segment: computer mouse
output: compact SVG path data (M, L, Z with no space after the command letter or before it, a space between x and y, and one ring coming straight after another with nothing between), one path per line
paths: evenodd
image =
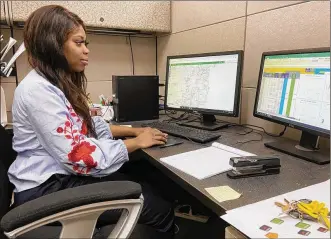
M168 136L167 141L167 143L163 145L155 145L149 148L164 148L172 146L178 145L183 143L183 141L177 138L171 137Z
M183 143L183 140L177 139L179 138L168 137L166 144L158 146L161 148L164 148L172 146L179 145Z

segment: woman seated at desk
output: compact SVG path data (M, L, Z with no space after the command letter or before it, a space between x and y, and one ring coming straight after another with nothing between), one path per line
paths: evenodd
M12 111L13 113L14 133L13 146L18 155L8 172L10 180L15 186L15 206L19 205L28 201L53 192L82 185L105 181L132 180L131 176L118 171L124 163L129 160L128 154L138 149L163 144L167 141L167 135L155 129L132 128L108 125L99 117L91 117L86 96L86 78L83 71L88 64L88 52L84 22L75 14L60 6L51 5L39 8L31 14L25 24L24 31L24 43L27 51L29 62L33 69L23 80L16 89ZM144 205L138 223L149 225L161 232L172 232L174 223L174 215L172 204L166 201L156 194L148 185L141 183L144 199ZM114 223L110 220L119 212L107 211L99 218L105 223ZM124 140L113 140L119 136L134 136L135 138Z

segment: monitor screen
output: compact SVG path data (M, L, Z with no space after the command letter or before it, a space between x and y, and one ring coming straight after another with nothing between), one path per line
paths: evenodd
M165 104L167 108L183 110L196 111L203 113L209 113L223 115L237 116L238 113L239 103L241 55L241 51L236 52L212 53L179 56L169 56L167 64L166 100Z
M306 129L324 134L330 134L330 50L319 51L315 50L314 52L299 52L285 53L281 54L263 53L256 101L254 115L268 119L302 129Z

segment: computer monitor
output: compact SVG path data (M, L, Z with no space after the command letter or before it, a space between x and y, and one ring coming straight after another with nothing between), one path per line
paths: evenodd
M233 51L229 52L222 52L186 55L168 56L167 59L166 84L165 103L165 109L201 113L203 121L196 121L180 122L179 124L187 126L209 130L215 130L227 126L227 124L222 124L216 121L215 115L230 116L237 117L239 111L241 76L242 51Z
M299 145L293 141L284 143L284 139L278 142L267 143L266 146L319 164L329 163L329 153L324 154L318 151L318 144L319 136L330 137L330 48L301 50L281 52L271 52L263 53L261 63L254 110L254 116L277 123L301 130L302 134Z

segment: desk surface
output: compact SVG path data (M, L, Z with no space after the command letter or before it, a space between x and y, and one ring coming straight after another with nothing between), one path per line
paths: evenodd
M229 179L225 173L214 176L203 180L199 180L176 169L161 162L160 158L201 148L202 146L186 140L185 143L180 145L161 149L157 147L144 150L149 161L188 192L213 211L218 215L223 215L225 211L253 203L291 191L324 181L330 178L330 164L322 165L322 166L293 157L265 147L263 143L276 140L264 134L263 142L252 142L241 145L236 143L239 140L258 139L260 135L253 133L244 136L236 134L244 130L238 127L234 127L221 130L223 133L217 142L232 146L258 155L276 155L280 157L281 161L281 170L280 174L267 176L238 179ZM238 199L220 203L210 196L205 189L206 187L221 186L227 185L243 195Z

